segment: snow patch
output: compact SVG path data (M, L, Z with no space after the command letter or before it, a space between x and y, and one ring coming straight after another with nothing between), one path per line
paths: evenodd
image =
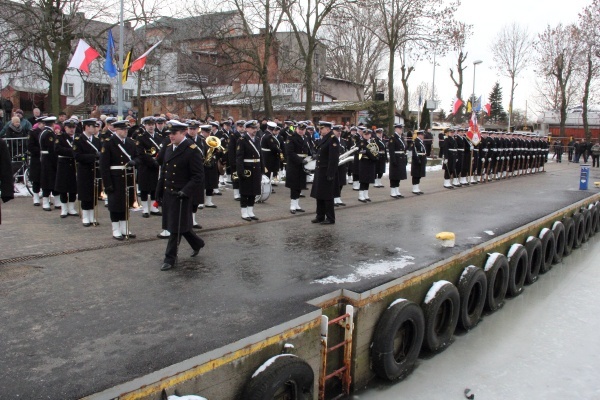
M513 244L511 247L507 256L508 259L510 260L513 255L517 252L519 248L524 247L520 244Z
M264 363L256 370L252 376L252 378L254 378L263 372L279 358L282 357L296 357L295 355L289 354L280 354L269 359Z
M492 268L496 261L502 254L497 252L495 253L489 254L489 257L485 265L484 269L486 272L490 270Z
M185 395L183 396L171 395L166 399L171 400L208 400L205 398L200 396L194 395Z
M463 271L459 279L459 281L466 279L467 274L472 270L475 269L477 269L477 267L473 265L468 265Z
M330 276L320 279L314 281L314 283L327 284L354 283L366 278L371 278L387 274L414 264L414 257L405 255L393 260L388 261L382 260L375 262L367 262L359 264L354 273L352 273L344 277Z
M468 237L468 239L475 239L476 240L481 239L481 237L475 236L473 237Z
M531 236L530 235L526 241L527 243L532 241L536 239L535 237Z
M557 221L553 224L552 229L553 230L557 229L557 226L562 225L564 224L561 221Z
M495 235L495 234L494 232L490 230L487 230L483 232L491 236Z
M28 191L25 185L21 183L16 183L14 186L15 190L14 193L14 197L32 197L30 193Z
M434 299L441 288L447 285L452 285L451 283L445 280L442 280L435 282L427 293L427 294L425 298L424 303L428 304L429 303Z
M550 231L548 228L543 228L540 233L539 236L539 238L543 238L546 233Z
M395 305L399 303L407 301L408 300L403 298L399 298L395 300L388 306L388 309L392 308Z

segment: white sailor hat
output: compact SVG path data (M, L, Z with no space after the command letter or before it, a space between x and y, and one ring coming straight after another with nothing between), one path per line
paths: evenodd
M52 123L56 121L58 119L54 116L48 116L44 118L43 117L43 122L48 123Z
M118 121L116 117L107 117L105 121L107 124L111 125Z
M331 122L325 121L319 121L319 126L322 127L329 128L331 129L333 125Z
M249 120L244 124L245 128L258 128L256 120Z
M183 123L176 120L170 120L167 125L167 129L168 129L170 133L178 132L179 131L183 131L187 130L188 126L188 124Z
M152 116L149 116L142 118L141 123L145 125L154 125L156 121L156 119Z
M96 118L88 118L90 119L85 119L81 121L82 125L85 126L96 126L97 120ZM76 125L77 123L77 121L73 120L68 120L63 123L66 125L68 121Z
M267 127L272 128L272 129L278 126L277 125L276 123L272 121L268 121L267 123Z
M200 125L200 129L203 131L205 131L210 132L211 128L211 124L207 124L203 125Z
M112 123L113 127L116 129L128 129L130 126L129 122L126 120L119 120L121 121L116 121Z
M238 126L244 126L246 122L245 120L239 120L234 123Z
M211 125L218 128L220 127L220 124L216 121L213 121L209 122L209 125Z

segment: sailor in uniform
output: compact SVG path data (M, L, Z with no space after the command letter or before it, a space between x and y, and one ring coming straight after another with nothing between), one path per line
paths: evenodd
M158 180L159 170L159 165L157 157L162 145L162 137L155 133L155 118L149 115L141 120L141 126L135 138L137 149L136 166L137 164L137 184L140 194L140 200L143 210L142 217L148 219L150 215L162 215L155 203L155 193Z
M312 223L331 224L335 224L335 209L334 205L335 191L335 187L340 184L337 182L338 176L339 152L340 148L338 139L331 133L332 123L324 121L320 121L320 139L316 151L316 165L314 179L311 191L311 197L315 198L317 203L316 218L311 221Z
M79 215L75 208L75 203L77 196L77 189L75 161L73 151L73 147L77 122L72 120L66 120L63 124L65 129L56 135L55 146L55 152L57 156L57 166L55 182L55 192L60 194L61 206L61 218L65 218L68 216L77 216Z
M407 180L407 149L402 137L403 124L396 124L394 127L394 133L388 143L389 156L390 160L389 173L390 185L391 189L390 196L393 198L403 198L404 196L400 192L399 188L401 180Z
M236 168L237 178L240 183L240 195L241 217L247 221L258 220L253 211L256 197L261 194L262 184L262 173L263 169L260 148L260 140L256 135L258 128L257 121L253 120L244 123L245 133L238 139L236 147Z
M233 174L236 170L236 152L237 142L241 136L245 131L244 126L246 122L245 120L238 120L235 124L236 128L230 136L227 148L227 154L228 166L230 169L230 173ZM239 179L232 179L232 185L234 196L234 200L239 201L240 199L239 185L240 183Z
M383 135L383 129L378 127L375 131L375 137L372 139L377 143L378 149L378 159L376 165L376 176L375 180L374 187L379 188L383 188L384 186L381 180L383 175L386 171L386 165L389 161L387 153L385 144L382 137Z
M360 183L358 200L364 203L371 202L368 192L369 184L374 183L376 178L376 165L378 161L379 155L378 147L374 139L372 139L373 130L367 129L363 134L363 138L359 146L359 181Z
M55 195L55 184L57 164L57 155L55 152L55 147L56 135L54 131L54 124L57 117L50 116L43 119L44 127L39 137L40 147L41 172L40 181L40 187L42 191L42 206L44 211L51 211L50 202L50 194ZM59 208L60 204L60 200L58 196L54 196L54 204L55 208Z
M423 140L424 136L424 131L420 129L417 133L417 138L413 141L412 154L412 159L411 172L412 182L413 188L411 193L419 195L425 194L421 190L419 186L421 179L426 176L426 168L427 162L426 151Z
M94 213L95 206L98 200L99 188L97 187L100 175L97 170L101 147L100 139L94 136L97 125L97 120L93 118L82 121L83 129L83 133L74 138L73 151L77 167L77 194L81 205L83 226L88 227L97 223Z
M287 161L286 166L286 179L285 186L290 189L290 212L293 214L306 211L299 206L299 199L302 191L306 186L306 182L307 174L304 169L304 165L306 164L311 153L308 144L304 138L307 126L303 123L299 123L295 130L289 130L285 144L286 157Z

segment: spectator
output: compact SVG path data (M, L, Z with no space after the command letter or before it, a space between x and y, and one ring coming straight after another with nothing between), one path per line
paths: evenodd
M424 143L426 151L426 155L427 157L431 157L432 147L434 138L432 133L430 132L429 128L426 128L424 134Z
M568 148L568 158L569 162L573 162L574 161L573 156L574 154L575 142L572 136L569 141L567 146Z
M558 164L562 162L562 158L563 148L562 143L560 140L556 140L554 143L554 154L553 159L555 155L556 156Z
M588 158L591 157L592 153L592 147L593 145L591 141L592 140L584 142L584 144L585 148L583 153L584 161L586 164L588 162Z
M37 108L37 107L33 109L33 116L28 119L28 120L32 126L35 124L37 117L38 119L41 115L41 112L39 108Z
M573 162L575 163L579 163L580 158L584 148L584 146L580 138L574 145L574 151Z
M596 142L591 148L591 154L593 163L592 167L600 167L600 142L596 140Z
M7 146L4 140L0 139L0 197L4 203L14 198L14 181L12 171L12 165L11 160Z

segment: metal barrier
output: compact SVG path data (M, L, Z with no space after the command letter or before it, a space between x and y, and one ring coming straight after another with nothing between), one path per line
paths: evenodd
M334 377L341 378L343 393L333 399L337 399L350 394L351 374L352 336L354 326L353 321L354 308L350 305L346 305L346 313L330 321L327 316L321 316L321 351L322 363L319 381L319 391L318 400L325 400L325 387L326 381ZM327 375L327 357L329 353L342 347L344 348L343 367L340 368ZM329 325L338 324L344 331L344 340L336 345L328 348L328 337Z
M16 161L21 161L21 157L24 155L27 155L28 149L27 147L28 143L28 137L8 138L4 137L3 139L7 144L11 158L11 160Z

